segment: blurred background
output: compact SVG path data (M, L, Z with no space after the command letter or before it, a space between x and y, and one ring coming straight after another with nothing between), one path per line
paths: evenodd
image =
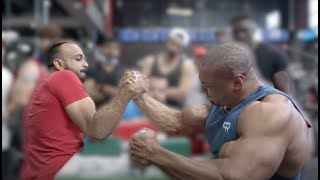
M273 49L271 53L262 55L253 50L256 54L258 70L268 67L260 72L266 83L272 84L272 74L284 70L289 73L293 91L292 96L303 110L313 126L313 136L315 144L313 158L308 166L303 170L302 178L306 180L318 179L318 38L318 0L226 0L222 1L216 0L74 0L2 0L2 9L2 176L6 179L18 179L19 173L23 159L23 133L22 128L25 109L37 80L48 72L45 61L45 50L53 43L60 40L71 40L80 44L85 52L89 66L88 78L84 83L84 87L98 108L109 101L117 91L118 82L124 71L132 69L139 70L148 75L150 82L149 94L159 101L176 108L180 109L189 104L206 102L205 96L201 93L197 76L197 64L207 53L212 46L225 42L236 41L239 33L250 38L256 43L272 45ZM123 119L111 137L103 141L94 141L85 137L83 150L74 156L57 175L55 179L168 179L164 173L154 166L142 167L132 163L128 155L128 141L132 134L144 127L157 131L160 144L167 149L191 158L204 159L212 158L211 154L203 134L195 134L191 136L178 136L162 132L152 125L134 104L130 101L124 114ZM235 24L242 21L250 22L236 33ZM171 64L164 54L175 55ZM273 54L281 54L271 61ZM263 58L265 62L260 64L259 58ZM193 62L190 66L185 62Z

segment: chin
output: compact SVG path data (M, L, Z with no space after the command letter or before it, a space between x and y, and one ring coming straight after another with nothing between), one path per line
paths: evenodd
M83 83L86 79L86 75L80 75L79 78Z

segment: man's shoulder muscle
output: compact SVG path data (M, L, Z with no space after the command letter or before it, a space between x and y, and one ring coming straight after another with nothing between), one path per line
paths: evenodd
M265 133L270 134L278 132L282 130L286 126L291 115L292 111L288 103L282 100L279 100L279 97L275 98L276 97L266 97L271 99L259 101L256 101L247 106L241 114L240 113L239 119L238 130L241 134L245 134L249 131L251 133L258 133L256 134Z

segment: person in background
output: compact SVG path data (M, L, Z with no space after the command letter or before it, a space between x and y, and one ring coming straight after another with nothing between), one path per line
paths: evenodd
M191 92L186 101L186 105L195 104L200 104L205 103L208 101L205 95L202 91L201 89L201 85L199 81L199 68L201 60L208 54L207 50L204 46L198 45L197 45L193 47L193 51L192 53L194 61L194 62L196 65L196 72L192 80L193 84L192 92Z
M38 38L38 42L37 46L39 50L39 54L26 60L21 66L18 71L18 74L12 90L10 99L8 103L8 113L16 112L25 109L29 101L32 92L37 83L48 73L48 68L46 67L46 63L45 54L47 49L53 42L58 40L62 35L61 28L53 24L40 28L37 34Z
M227 31L223 28L218 28L217 30L216 28L215 35L215 43L218 44L222 44L227 42L228 41L227 36L228 38L227 33Z
M184 49L189 45L190 37L186 30L179 28L173 28L169 33L168 39L165 44L165 49L161 52L157 54L147 56L140 62L141 68L142 73L148 77L153 75L157 75L164 76L168 79L169 86L167 94L167 104L173 107L182 108L187 98L190 94L192 87L192 81L189 80L195 75L196 68L192 60L183 54Z
M289 60L285 53L274 47L263 42L255 41L254 37L257 31L257 24L248 16L244 15L240 16L234 17L231 21L232 34L235 41L243 43L250 47L254 53L256 61L256 64L260 72L263 77L268 83L272 83L275 88L284 92L292 96L292 92L291 81L289 75L287 71Z
M5 66L6 48L5 44L2 40L2 158L3 156L2 163L2 175L3 179L11 179L8 177L11 177L12 173L12 167L11 144L11 132L8 126L8 119L7 104L8 94L10 90L11 86L13 82L13 75L11 71Z
M107 37L104 41L99 49L101 53L99 55L99 51L96 51L96 63L89 67L87 75L87 79L84 83L84 87L88 94L94 101L97 107L99 107L104 104L111 100L118 92L118 87L119 81L124 73L126 69L123 65L120 64L119 59L121 52L120 44L116 38L112 37Z

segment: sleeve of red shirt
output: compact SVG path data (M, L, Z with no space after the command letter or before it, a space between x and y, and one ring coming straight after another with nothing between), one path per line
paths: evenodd
M71 71L67 70L65 70L61 71L55 72L49 82L49 86L51 90L56 97L64 107L65 107L72 103L82 99L88 96L83 87L82 83L77 75Z

